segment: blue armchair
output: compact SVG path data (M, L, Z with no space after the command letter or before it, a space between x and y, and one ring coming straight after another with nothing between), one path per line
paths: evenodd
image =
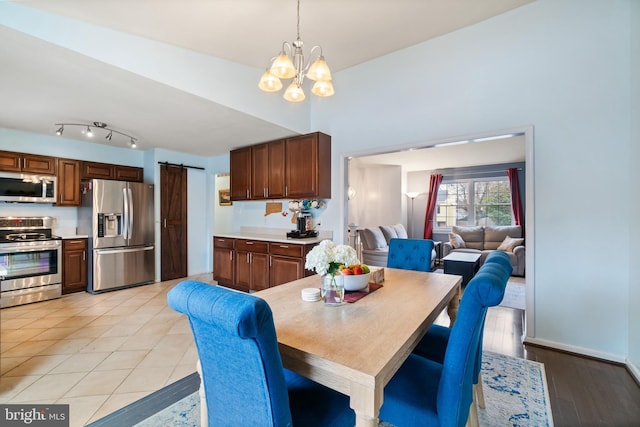
M451 328L433 324L414 350L413 353L439 363L443 363L446 350L451 332ZM492 274L502 287L502 297L494 305L499 304L502 300L508 280L512 272L512 268L509 257L501 251L496 251L489 254L480 270L487 274ZM482 386L481 375L482 347L484 324L486 316L486 312L482 319L482 325L474 369L474 397L481 408L485 408Z
M168 304L175 310L188 316L199 356L206 399L208 426L341 426L354 426L356 414L350 409L348 397L287 370L282 366L271 309L265 301L252 295L237 292L224 288L194 281L183 281L168 292Z
M380 419L398 426L434 426L461 427L465 425L469 417L473 393L472 389L479 345L485 315L489 306L498 305L504 294L505 280L490 267L481 269L467 286L461 300L457 319L451 330L442 363L412 354L385 387L384 402L380 412Z
M435 256L434 241L426 239L406 239L392 238L389 242L389 247L387 263L387 267L392 268L429 272L433 271L435 264Z

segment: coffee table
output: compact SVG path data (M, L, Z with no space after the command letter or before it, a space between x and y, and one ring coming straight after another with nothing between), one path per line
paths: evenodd
M480 268L480 261L481 255L479 254L460 252L453 252L443 258L444 266L444 273L458 275L462 276L462 281L461 285L464 289L466 285L474 276Z

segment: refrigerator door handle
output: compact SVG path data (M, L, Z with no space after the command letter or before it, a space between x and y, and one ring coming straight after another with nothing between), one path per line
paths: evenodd
M123 209L124 213L123 224L123 233L122 233L125 240L128 240L130 232L129 227L129 215L130 217L129 208L129 204L127 191L126 187L122 189L123 195Z
M126 249L95 249L96 256L97 255L113 254L122 253L138 252L145 251L149 251L154 250L154 246L144 246L146 247L141 247Z
M134 205L132 192L131 188L127 187L128 198L129 204L129 238L131 238L133 233L134 221Z

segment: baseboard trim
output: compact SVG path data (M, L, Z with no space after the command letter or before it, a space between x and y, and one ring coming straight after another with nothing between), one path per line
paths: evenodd
M624 366L628 366L627 361L625 357L609 353L601 352L582 347L569 345L548 340L540 339L538 338L526 337L524 342L534 345L551 348L580 356L588 357L608 362L612 362Z
M627 369L634 378L639 387L640 385L640 369L636 366L635 366L631 360L627 359L626 361L626 365Z

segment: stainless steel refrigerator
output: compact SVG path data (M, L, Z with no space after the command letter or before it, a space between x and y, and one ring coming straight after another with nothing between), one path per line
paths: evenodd
M78 216L78 233L88 235L89 244L90 264L88 291L94 293L155 282L155 271L154 200L153 185L140 183L94 179L82 182L82 204Z

